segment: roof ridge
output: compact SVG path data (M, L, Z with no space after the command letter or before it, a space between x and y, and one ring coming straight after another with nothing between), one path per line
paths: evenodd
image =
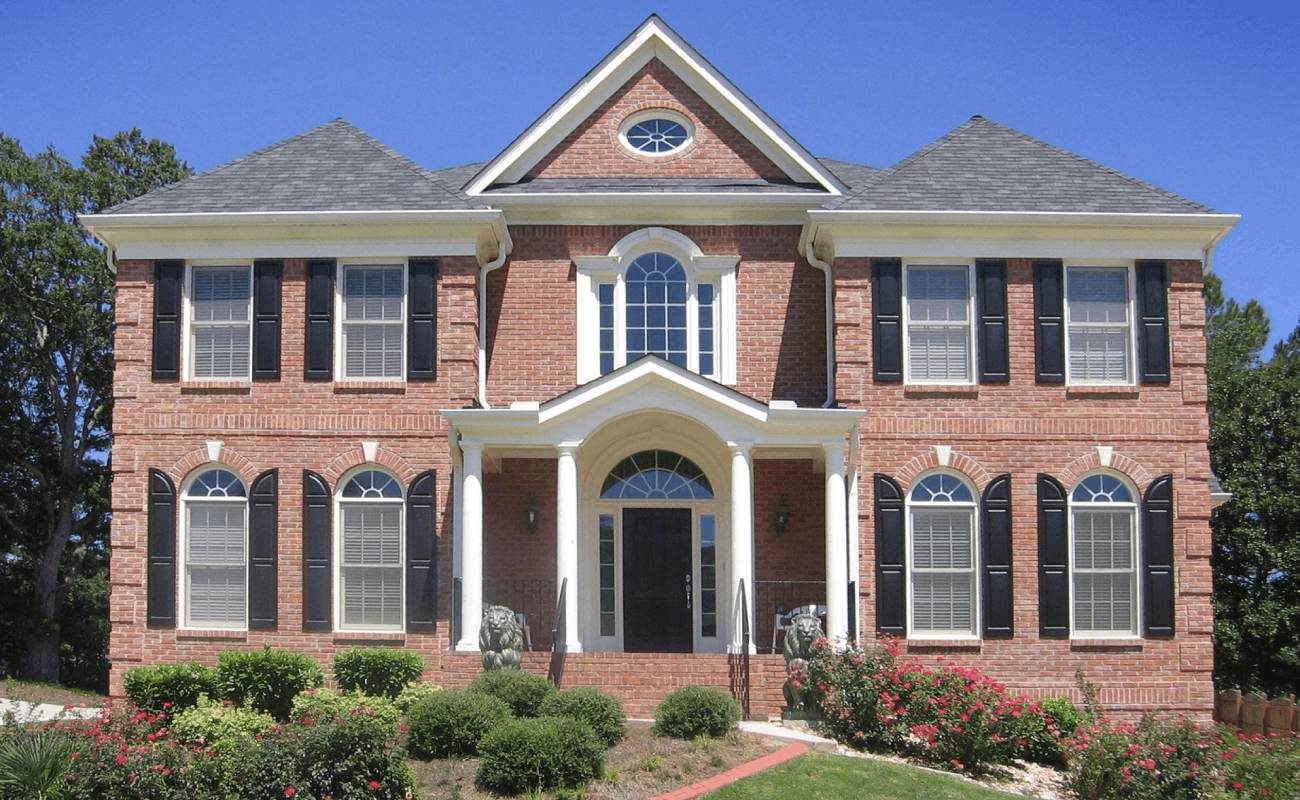
M430 171L356 127L339 118L349 128L351 133L360 141L393 160L401 166L411 171L453 199L461 200L443 184L432 177Z
M979 115L974 115L961 125L888 167L882 168L866 182L835 202L826 206L831 209L842 207L888 178L901 172L924 156L952 142L958 134L974 126L977 122L985 119Z
M1155 192L1161 195L1190 205L1209 213L1218 213L1216 209L1142 180L1126 173L1015 129L978 115L969 122L979 119L984 123L1029 142L1096 168L1141 187ZM955 134L960 128L953 131Z
M169 193L199 179L225 170L235 165L276 149L328 127L341 123L346 126L356 129L340 116L330 121L271 144L252 152L223 163L204 171L192 175L182 180L124 201L101 212L107 214L127 208L150 196L155 198L160 195Z

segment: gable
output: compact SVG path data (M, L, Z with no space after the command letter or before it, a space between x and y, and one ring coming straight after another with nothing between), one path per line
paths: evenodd
M527 173L526 179L573 178L681 178L789 181L790 177L705 101L658 58L654 58L636 73ZM682 152L663 157L649 156L634 152L621 142L620 127L635 113L660 109L675 112L688 119L694 129L693 141Z

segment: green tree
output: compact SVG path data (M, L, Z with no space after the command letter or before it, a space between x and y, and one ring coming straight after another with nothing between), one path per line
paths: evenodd
M1215 539L1212 560L1214 579L1216 678L1219 685L1286 695L1300 689L1300 396L1300 327L1277 346L1267 362L1261 355L1269 337L1269 323L1262 307L1253 300L1244 306L1224 298L1220 279L1210 274L1206 282L1211 467L1234 498L1213 511L1211 523Z
M77 222L77 215L96 212L182 178L192 172L168 144L146 139L137 129L108 138L95 137L78 168L50 149L29 155L15 139L0 134L0 268L4 277L0 299L0 468L0 589L3 593L5 658L18 661L20 675L36 680L57 681L60 675L61 627L70 596L79 610L76 630L101 637L107 633L104 573L107 565L112 384L113 274L105 254ZM85 626L86 606L94 608L102 624Z

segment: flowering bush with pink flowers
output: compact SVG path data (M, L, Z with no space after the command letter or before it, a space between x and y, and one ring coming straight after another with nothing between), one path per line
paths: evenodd
M885 640L867 649L834 650L823 639L814 646L813 657L797 679L806 682L807 692L823 711L825 729L848 746L913 755L951 770L978 773L1036 752L1059 752L1060 733L1039 702L1009 695L1004 687L976 670L951 663L928 667L898 660L898 650L892 641Z

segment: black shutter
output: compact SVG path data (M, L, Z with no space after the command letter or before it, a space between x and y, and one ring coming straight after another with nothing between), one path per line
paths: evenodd
M333 375L333 340L334 286L336 274L336 262L331 259L311 259L306 262L306 285L305 378L329 380Z
M1040 474L1037 481L1039 550L1039 604L1040 638L1065 638L1069 636L1068 509L1067 494L1063 486L1049 475Z
M258 476L253 482L250 495L249 551L249 630L275 630L278 625L278 591L277 580L278 558L278 470L273 469Z
M413 479L408 492L406 526L407 563L406 568L406 631L413 633L433 633L436 629L437 594L436 555L436 472L430 470Z
M436 378L437 276L437 260L430 258L412 258L409 262L408 305L409 312L408 329L408 351L407 380L432 380Z
M181 319L183 262L178 260L159 260L154 262L154 297L152 378L157 379L180 379Z
M305 469L303 474L304 494L303 519L303 631L332 631L332 501L328 484L320 475Z
M1003 474L994 478L984 490L981 507L981 538L983 618L982 637L992 639L1013 638L1012 547L1011 512L1011 475Z
M1147 637L1172 637L1175 632L1175 609L1173 515L1173 483L1171 475L1167 474L1155 479L1146 490L1144 499L1143 554L1143 586L1144 632Z
M1035 331L1037 381L1041 383L1064 383L1065 376L1063 266L1061 261L1034 261L1033 266L1034 275Z
M881 382L899 382L903 381L902 359L903 355L901 301L901 260L896 258L878 258L872 260L873 358L875 380Z
M977 340L979 371L979 383L1004 383L1009 381L1007 302L1007 262L1003 260L976 260L976 297L978 320L978 335Z
M283 265L281 260L255 260L253 268L253 369L253 380L278 380L280 376L281 348L281 292Z
M177 512L175 487L169 478L160 470L150 469L149 474L148 513L148 552L147 625L152 628L176 628L176 594Z
M875 474L875 493L877 628L880 632L902 637L906 635L906 608L907 600L906 585L904 497L901 487L891 478L882 474Z
M1141 383L1166 384L1170 382L1169 326L1167 300L1167 264L1163 261L1138 261L1136 265L1136 291L1138 331L1139 378Z

